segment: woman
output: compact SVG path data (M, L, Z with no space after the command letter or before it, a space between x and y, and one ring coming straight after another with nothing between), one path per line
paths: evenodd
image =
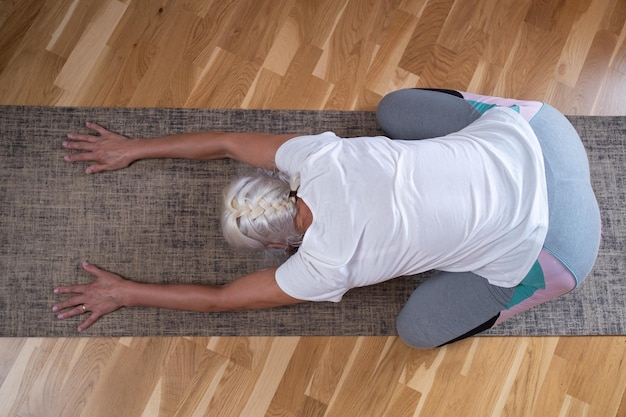
M577 134L565 117L547 104L499 99L446 90L407 89L391 93L382 100L376 113L380 124L390 137L342 139L329 132L312 136L235 133L200 133L144 140L130 140L92 124L99 136L69 134L64 147L80 151L65 157L68 162L93 161L87 173L124 168L135 160L147 158L234 159L271 171L240 179L225 191L223 226L226 239L236 247L298 248L297 252L279 267L248 274L224 286L138 284L85 263L84 268L96 277L94 283L57 288L57 294L76 294L52 307L61 319L92 312L78 328L82 331L103 315L125 306L149 306L200 311L217 311L271 307L307 301L338 301L351 288L378 283L401 275L414 274L433 269L440 271L417 288L398 317L398 332L405 342L419 348L436 347L476 334L522 311L570 291L589 274L597 256L600 236L599 210L590 185L587 157Z

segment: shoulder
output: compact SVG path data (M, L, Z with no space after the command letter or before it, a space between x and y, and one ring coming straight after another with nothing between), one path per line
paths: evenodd
M318 134L312 135L302 135L293 137L285 141L278 147L277 152L292 151L298 149L314 149L329 143L336 142L342 139L333 132L329 131Z
M339 269L325 264L319 261L313 260L302 254L302 247L297 253L292 256L276 270L275 277L277 285L285 293L294 298L309 301L324 301L339 302L345 293L350 289L347 283L348 280L339 276Z
M276 166L279 170L287 172L297 172L306 159L315 154L323 150L325 147L334 143L337 143L342 140L332 132L325 132L320 134L299 136L292 138L282 143L278 148L275 155L275 160Z
M291 134L276 134L239 132L241 133L223 133L224 147L227 157L237 160L258 168L269 169L274 169L276 165L275 160L276 154L281 145L298 135Z

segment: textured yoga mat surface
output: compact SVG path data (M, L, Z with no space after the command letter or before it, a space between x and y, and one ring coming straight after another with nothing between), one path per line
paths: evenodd
M118 133L137 138L198 130L289 132L306 134L332 130L345 137L382 134L371 112L81 108L0 106L0 326L0 336L74 336L78 320L57 321L50 307L60 299L51 292L56 286L91 280L79 265L84 259L136 281L168 283L223 283L269 263L251 254L235 253L223 242L218 222L222 186L249 168L232 161L199 162L175 160L139 161L123 171L85 176L84 165L64 163L61 143L67 132L85 131L84 121L94 121ZM602 210L604 242L593 274L575 291L518 316L487 332L494 335L597 335L624 334L626 330L625 232L626 196L624 190L626 155L626 117L569 117L580 134L589 153L593 184ZM128 336L173 335L196 336L257 335L395 335L395 317L412 291L429 274L422 274L350 291L341 303L309 303L263 311L205 314L145 308L126 308L105 316L81 336Z

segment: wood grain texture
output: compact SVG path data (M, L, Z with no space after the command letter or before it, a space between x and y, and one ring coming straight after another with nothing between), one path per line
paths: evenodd
M449 87L485 94L544 100L570 115L626 115L626 0L120 0L1 0L0 5L0 105L196 107L373 110L383 94L402 87ZM426 351L411 350L396 338L376 337L244 338L0 339L0 415L7 416L407 416L626 416L626 337L474 338L443 348Z

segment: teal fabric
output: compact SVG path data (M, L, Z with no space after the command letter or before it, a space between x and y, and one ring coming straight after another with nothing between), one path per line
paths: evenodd
M505 310L510 308L529 298L539 289L545 289L546 287L543 271L538 261L535 261L533 266L521 283L516 286L512 297L505 309Z
M499 106L496 104L491 104L470 100L465 100L474 107L480 114L484 114L486 111L490 109ZM519 113L520 111L519 106L515 105L513 105L508 107L512 109Z

